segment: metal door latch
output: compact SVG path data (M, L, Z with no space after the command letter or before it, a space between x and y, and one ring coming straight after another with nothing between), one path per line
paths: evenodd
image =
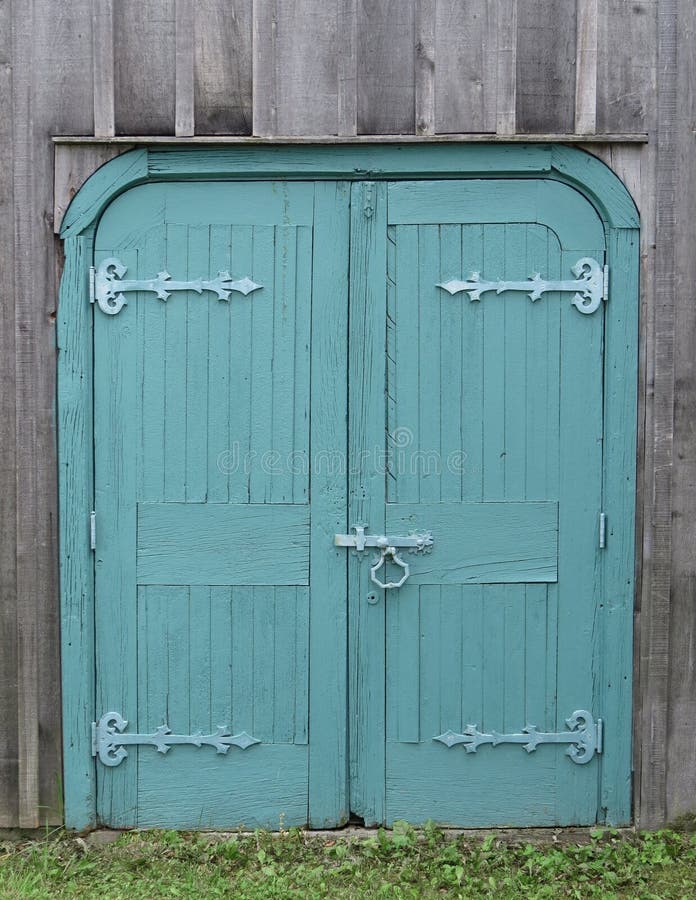
M334 545L340 547L352 547L360 554L367 548L374 548L380 550L380 555L374 562L370 569L371 581L384 590L401 587L410 575L410 566L397 554L397 548L406 548L410 553L429 552L434 544L431 532L415 532L407 536L372 535L365 532L366 525L352 525L355 534L336 534L334 538ZM377 573L386 565L388 558L402 570L402 577L397 581L382 582L379 578Z

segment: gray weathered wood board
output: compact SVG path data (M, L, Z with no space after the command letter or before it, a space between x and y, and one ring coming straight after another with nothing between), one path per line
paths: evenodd
M0 827L57 820L60 758L56 556L55 389L54 313L59 255L52 229L54 188L52 135L228 135L301 136L506 134L515 139L526 133L649 134L646 147L587 145L627 182L641 210L641 416L638 539L643 558L637 607L636 706L636 808L642 824L657 824L695 806L696 769L691 751L696 689L691 662L696 652L694 532L696 521L693 345L696 341L696 320L689 297L696 273L693 253L696 229L689 205L696 186L696 159L693 152L695 11L691 0L470 0L465 4L444 0L199 0L68 1L30 0L19 5L0 4L0 146L4 152L0 184L0 269L3 273L0 317L0 722ZM60 217L72 194L95 167L128 146L61 149L56 158L55 211Z

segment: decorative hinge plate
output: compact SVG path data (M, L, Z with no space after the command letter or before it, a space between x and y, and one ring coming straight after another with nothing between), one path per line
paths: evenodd
M152 734L124 733L128 723L118 712L109 712L101 717L96 723L92 723L92 755L97 756L104 765L111 767L119 765L128 755L124 745L150 745L155 747L159 753L166 754L174 745L213 746L218 754L226 754L232 745L244 750L261 742L244 731L233 736L225 726L218 726L215 732L206 735L199 731L188 735L173 734L166 724L161 725Z
M220 271L214 279L198 279L186 281L175 281L167 271L160 271L155 278L135 280L123 280L128 268L117 258L111 256L100 263L94 275L94 296L101 310L110 315L115 315L127 304L125 293L138 291L155 293L160 300L166 301L173 291L193 291L199 294L206 290L216 294L220 300L229 300L230 293L234 291L246 295L263 287L246 277L234 281L228 271Z
M608 300L608 268L592 258L585 257L578 260L571 268L572 273L576 276L576 280L558 280L554 281L542 279L540 274L536 273L525 281L487 281L482 279L479 272L472 272L468 280L450 280L436 285L453 295L460 292L467 292L471 301L479 301L483 293L492 292L499 294L506 291L518 291L525 292L533 302L547 292L575 292L571 302L582 314L590 314L596 311L603 300Z
M475 753L481 745L488 744L495 746L506 743L511 744L521 744L528 753L534 752L541 743L569 744L566 753L575 764L587 764L596 753L601 754L603 747L603 722L601 718L595 722L591 713L585 710L577 710L565 721L569 731L557 732L540 732L536 726L529 724L519 733L500 733L493 731L487 733L479 731L475 725L467 725L462 734L449 730L433 738L449 748L462 744L467 753Z

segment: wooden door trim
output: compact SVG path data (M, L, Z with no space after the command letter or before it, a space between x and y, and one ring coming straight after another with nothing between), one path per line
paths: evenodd
M630 821L630 780L622 777L630 768L630 729L625 721L632 691L632 627L635 536L633 527L620 524L635 522L635 489L638 322L638 213L627 189L606 165L583 151L555 144L430 144L410 142L401 144L236 146L195 148L152 147L132 150L106 163L85 182L68 208L61 227L66 263L60 288L57 329L60 569L62 656L65 824L79 830L96 825L95 767L91 753L91 724L94 714L94 562L89 546L89 519L93 495L93 455L92 314L88 298L95 229L103 210L118 194L137 185L154 181L299 179L358 181L407 178L538 177L563 181L582 193L597 210L605 225L608 261L611 273L610 300L606 305L604 510L608 515L608 541L603 556L604 597L602 612L604 718L613 723L614 742L603 755L600 805L609 824ZM621 792L612 787L621 781Z

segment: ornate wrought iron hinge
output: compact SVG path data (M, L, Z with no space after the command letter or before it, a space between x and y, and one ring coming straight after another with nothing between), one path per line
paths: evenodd
M118 258L111 257L102 261L95 271L93 295L102 311L110 315L116 315L126 304L125 293L139 291L154 292L160 300L166 301L173 291L193 291L200 294L204 291L214 292L220 300L228 300L231 292L235 291L245 295L263 287L247 277L234 281L228 271L220 271L214 279L198 279L187 281L173 281L167 271L160 271L154 279L122 280L128 269Z
M449 730L432 739L445 744L448 748L463 744L467 753L475 753L480 745L487 744L494 746L505 743L521 744L528 753L534 752L541 743L569 744L566 753L574 763L584 764L590 761L596 753L602 753L603 723L601 718L595 722L590 712L583 710L577 710L565 721L569 731L559 732L540 732L536 726L529 724L519 733L504 734L493 731L489 733L480 732L475 725L468 725L462 734Z
M228 728L219 725L214 733L204 734L200 731L189 735L173 734L166 724L161 725L152 734L124 733L128 723L118 712L108 712L92 725L92 755L97 756L104 765L111 767L119 765L128 755L124 745L153 745L159 753L166 754L174 745L213 746L218 754L226 754L232 745L244 750L261 742L244 731L233 736Z
M602 265L593 258L586 257L578 260L571 269L577 280L550 281L541 278L538 272L525 281L487 281L482 279L479 272L472 272L468 281L453 280L436 284L453 295L460 292L468 292L470 301L479 301L483 293L492 292L499 294L505 291L521 291L526 293L533 302L547 292L575 292L571 302L582 314L591 314L598 309L602 301L608 299L608 267Z

